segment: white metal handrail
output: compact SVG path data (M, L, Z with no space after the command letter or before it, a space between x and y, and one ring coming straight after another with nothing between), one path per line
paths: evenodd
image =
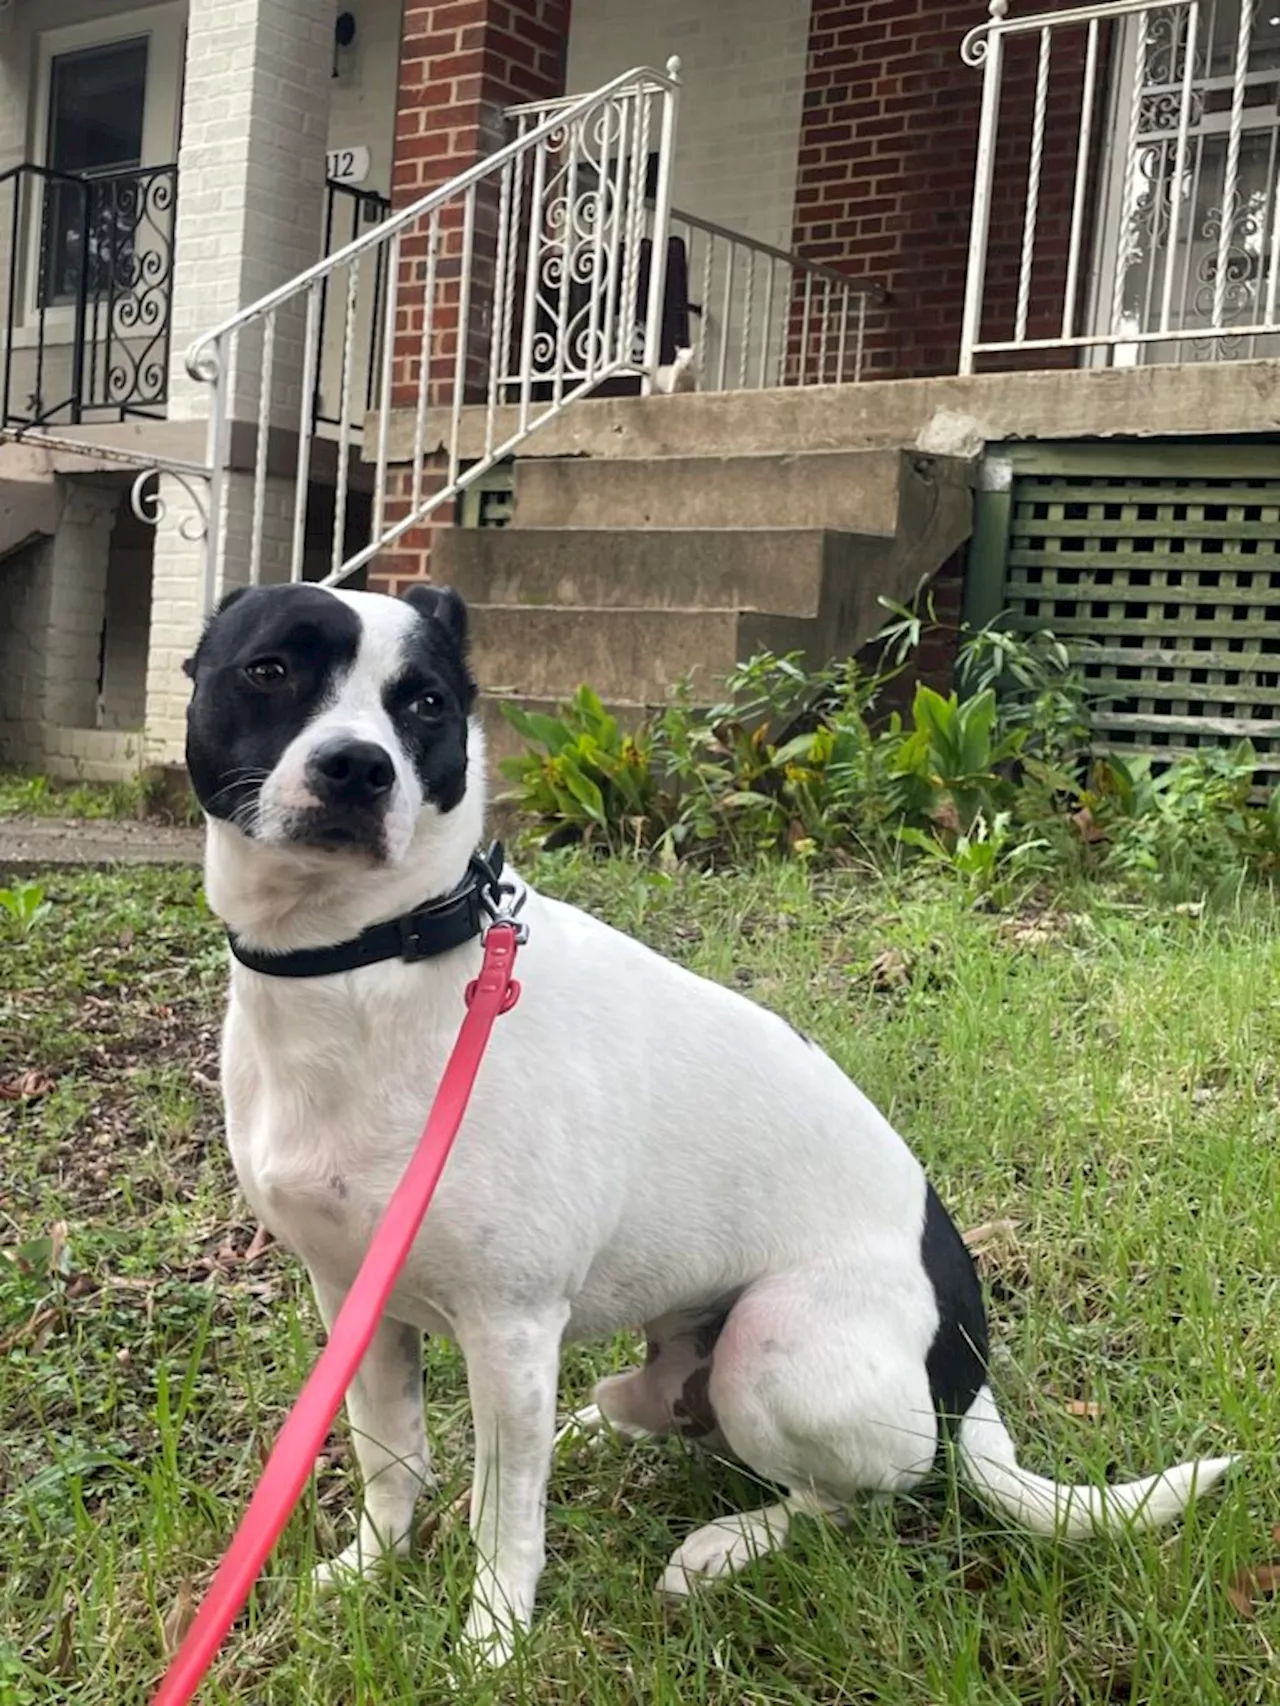
M884 301L883 288L672 207L668 222L670 234L685 241L690 292L699 296L690 306L699 324L694 344L697 370L705 389L725 390L858 382L863 375L868 310Z
M198 338L186 354L188 372L212 388L209 425L210 513L205 595L214 603L224 581L223 558L230 525L247 529L247 580L317 578L330 585L350 577L453 499L568 405L617 374L636 374L647 391L657 371L679 65L673 58L665 72L632 69L589 95L557 104L506 146ZM316 574L315 517L309 514L316 434L312 405L320 354L325 295L345 305L341 334L340 399L328 453L335 458L335 495L323 575ZM362 271L371 264L383 269L376 450L367 479L351 456L366 398L355 378ZM249 515L228 521L227 461L233 420L257 425ZM390 516L391 426L398 399L412 413L413 435L405 490ZM470 396L486 405L483 449L462 466L462 409ZM288 503L271 465L270 441L297 433L297 451ZM647 288L641 296L638 262L647 229L653 244ZM654 150L658 161L657 195L651 208L645 197L646 162ZM427 464L443 443L440 477ZM514 402L515 425L498 410Z
M1007 0L990 0L988 20L965 36L960 55L984 73L968 272L961 338L960 372L971 373L977 360L1067 349L1118 366L1145 360L1221 359L1280 350L1280 127L1276 21L1250 0L1116 0L1010 19ZM997 179L997 156L1004 173L1016 150L1026 161L1015 288L994 302L986 289L994 201L1010 187ZM1044 201L1062 189L1045 166L1063 140L1053 128L1073 106L1076 112L1066 252L1044 239ZM1028 36L1035 42L1034 92L1029 109L1019 83L1006 80L1009 43Z

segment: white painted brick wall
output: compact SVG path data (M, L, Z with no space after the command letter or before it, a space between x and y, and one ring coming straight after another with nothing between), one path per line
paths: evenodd
M682 58L682 87L673 199L682 209L783 249L790 249L810 13L809 0L645 0L572 0L567 87L574 93L587 92L636 64L661 68L673 53Z
M120 502L119 490L65 477L58 480L63 504L55 536L31 546L3 567L5 613L0 628L0 757L10 763L39 766L43 761L49 728L60 724L92 731L97 719L97 682L110 538Z
M334 0L191 0L175 264L173 359L171 365L170 418L197 418L208 411L209 390L188 377L182 358L189 342L238 309L305 270L319 257L333 51ZM199 637L204 585L204 545L181 537L181 523L192 515L189 498L166 480L169 513L156 532L146 718L149 758L160 763L180 761L189 684L181 668ZM296 428L300 395L302 310L277 322L273 420ZM248 573L251 480L232 474L225 481L221 526L229 586ZM261 338L255 333L245 336L228 383L233 418L257 420ZM273 492L265 525L264 565L278 562L281 543L291 537L291 513L283 520L283 499Z
M328 135L333 43L334 0L190 0L174 283L170 418L191 418L207 411L207 391L187 376L182 357L191 340L241 307L303 271L318 258L323 212L324 156ZM234 414L256 419L258 350L247 346L230 383ZM282 379L301 360L300 326L279 324L276 360Z

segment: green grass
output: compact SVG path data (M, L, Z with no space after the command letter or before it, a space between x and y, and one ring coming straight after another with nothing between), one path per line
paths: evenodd
M20 815L47 817L93 819L133 819L139 817L146 799L143 783L96 784L55 781L41 774L0 771L0 819Z
M148 816L159 816L178 823L195 824L202 820L193 798L184 790L180 797L163 802L158 784L140 776L132 780L108 784L53 780L42 774L0 770L0 819L17 816L95 820L134 820Z
M746 989L822 1042L902 1126L963 1226L1014 1220L983 1257L994 1320L997 1388L1027 1464L1068 1476L1141 1473L1190 1454L1242 1450L1247 1460L1227 1486L1173 1533L1067 1547L1019 1538L945 1484L888 1509L868 1509L845 1534L805 1526L793 1548L688 1609L662 1609L652 1589L668 1554L689 1527L754 1497L743 1476L672 1445L571 1447L554 1471L540 1621L515 1670L470 1680L451 1667L471 1559L462 1526L426 1511L418 1554L379 1582L320 1603L306 1582L310 1563L349 1536L357 1489L341 1428L201 1700L275 1706L522 1702L561 1706L815 1706L885 1701L889 1706L1246 1703L1277 1698L1280 1608L1244 1620L1225 1597L1235 1573L1273 1555L1280 1407L1274 1354L1280 1309L1280 962L1274 905L1257 897L1224 914L1138 907L1100 892L1016 919L975 914L946 892L879 886L846 873L808 886L802 873L666 880L622 864L593 868L547 862L541 880L706 973ZM201 1591L319 1339L298 1266L278 1251L240 1262L254 1229L235 1196L220 1137L215 1074L222 949L192 873L143 871L46 880L52 912L24 938L1 922L0 1083L39 1072L53 1087L0 1110L0 1702L125 1706L144 1700L160 1669L161 1627L185 1593ZM467 1415L457 1354L429 1347L430 1421L447 1504L467 1485ZM621 1343L566 1356L564 1406L633 1348Z

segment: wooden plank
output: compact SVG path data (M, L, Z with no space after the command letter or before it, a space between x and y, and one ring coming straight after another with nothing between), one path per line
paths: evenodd
M1221 683L1167 682L1148 677L1136 680L1109 675L1097 677L1105 686L1110 697L1136 697L1141 695L1151 699L1179 696L1183 703L1227 705L1257 704L1269 708L1276 705L1278 696L1276 688L1249 684L1226 685ZM1086 676L1092 679L1087 656L1077 660L1085 665ZM1280 717L1274 723L1276 734L1280 737Z
M1176 538L1224 540L1255 540L1273 543L1277 550L1258 554L1280 558L1280 521L1208 520L1192 517L1182 520L1162 520L1135 516L1059 519L1027 517L1020 499L1015 505L1011 533L1015 539L1025 533L1035 533L1058 539L1143 538Z
M1232 738L1276 741L1280 748L1280 724L1271 720L1224 717L1182 717L1157 713L1099 712L1095 712L1091 720L1097 729L1131 729L1137 731L1197 732Z
M963 619L971 629L982 628L999 616L1005 605L1004 591L1012 495L1010 491L977 489L974 494L974 521L966 562Z
M1169 480L1183 477L1201 481L1214 478L1280 481L1280 451L1274 443L1226 444L1218 440L1201 441L1189 440L1175 443L1147 444L1030 442L1005 445L1000 448L1013 464L1018 485L1030 479L1073 478L1077 479L1146 478Z
M1178 571L1184 573L1251 573L1280 575L1280 555L1239 553L1227 550L1213 553L1108 551L1080 549L1067 552L1053 549L1051 545L1032 546L1010 542L1009 566L1040 566L1081 570L1105 568L1146 571Z
M1112 645L1103 644L1081 654L1089 663L1124 664L1140 663L1170 668L1262 672L1280 675L1280 653L1265 652L1260 649L1240 652Z
M1034 632L1048 629L1060 637L1082 636L1096 638L1109 628L1115 632L1115 620L1111 617L1072 617L1058 616L1048 612L1037 614L1013 609L1005 624L1019 632ZM1277 622L1254 618L1240 623L1228 619L1215 623L1197 623L1194 630L1197 636L1219 640L1276 639ZM1186 624L1163 616L1156 618L1125 618L1124 632L1167 641L1186 637Z
M1054 602L1163 605L1224 608L1280 606L1280 587L1177 585L1162 584L1134 585L1120 578L1104 581L1092 576L1083 576L1077 581L1067 583L1030 579L1019 570L1037 565L1025 565L1020 560L1022 553L1010 552L1013 567L1007 581L1006 604L1014 598ZM1189 630L1200 632L1200 621L1183 618ZM1274 618L1269 625L1280 640L1280 618Z
M1280 510L1280 484L1240 484L1212 486L1201 483L1175 486L1168 482L1148 485L1091 483L1073 484L1019 479L1017 483L1018 503L1053 502L1101 507L1106 505L1131 504L1153 507L1259 507Z

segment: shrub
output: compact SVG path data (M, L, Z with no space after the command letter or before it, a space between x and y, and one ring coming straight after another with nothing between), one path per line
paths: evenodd
M730 675L723 702L699 707L687 683L628 735L586 686L554 717L503 707L527 748L503 767L515 786L510 796L549 847L576 840L611 852L630 847L669 860L742 863L764 855L835 861L916 856L958 878L973 895L1002 901L1051 873L1097 873L1132 883L1216 884L1249 870L1268 877L1280 869L1280 795L1262 807L1251 799L1256 767L1251 748L1207 752L1156 771L1150 760L1092 753L1090 717L1096 694L1065 645L1050 632L1017 636L994 626L961 635L956 691L946 696L919 684L907 713L880 711L885 688L900 674L924 629L920 615L895 608L896 622L882 634L881 667L870 671L854 659L810 672L797 656L753 656Z

